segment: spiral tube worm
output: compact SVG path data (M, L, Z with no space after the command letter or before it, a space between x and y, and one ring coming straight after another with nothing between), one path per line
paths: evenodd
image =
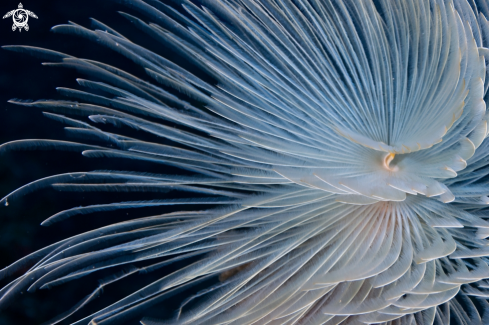
M2 204L26 192L52 185L61 190L98 191L149 191L171 189L195 193L186 199L120 202L79 207L57 213L42 223L46 226L78 214L151 206L207 204L209 209L152 216L118 223L63 240L28 256L1 271L2 278L29 264L34 266L0 291L0 305L8 304L23 290L32 291L57 286L103 269L126 265L70 310L50 322L54 324L73 314L91 300L102 288L136 272L148 272L173 262L199 257L191 263L75 324L113 324L217 276L216 284L188 297L168 320L142 319L143 324L489 324L488 224L485 205L489 204L486 165L489 152L486 106L489 26L487 3L462 0L336 0L320 1L228 0L178 1L185 12L152 0L122 2L154 23L123 13L136 29L166 45L218 82L210 83L93 19L94 31L73 23L53 27L53 31L83 37L114 50L144 68L152 82L135 77L113 66L40 48L9 46L3 48L40 56L52 65L72 68L92 77L77 80L83 90L57 89L72 100L13 101L17 104L41 108L47 117L68 125L67 130L80 138L97 138L107 144L98 146L55 140L16 141L4 144L1 149L31 146L47 146L81 151L85 157L113 157L161 163L188 171L188 176L140 173L128 171L100 171L56 175L25 185L1 200ZM104 125L129 126L170 140L171 144L150 142L104 131ZM148 261L146 268L132 265L141 261ZM154 264L150 261L167 256L168 260Z

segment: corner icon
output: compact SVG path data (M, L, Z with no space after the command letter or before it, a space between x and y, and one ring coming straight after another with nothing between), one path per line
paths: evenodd
M9 12L3 16L3 19L7 18L11 16L13 17L13 20L12 31L19 30L19 32L24 28L27 32L29 29L29 27L27 23L28 21L29 16L30 16L37 19L38 17L31 11L23 9L23 7L22 3L19 3L18 8Z

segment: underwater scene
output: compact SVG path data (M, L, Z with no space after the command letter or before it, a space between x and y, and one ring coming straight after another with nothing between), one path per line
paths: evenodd
M151 325L163 324L240 325L365 325L489 325L489 112L489 0L59 0L33 1L5 0L0 3L0 285L0 324Z

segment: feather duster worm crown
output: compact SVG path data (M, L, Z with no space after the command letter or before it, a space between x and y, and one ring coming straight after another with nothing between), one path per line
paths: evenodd
M83 90L57 89L71 100L13 101L18 104L46 109L45 116L68 125L71 133L104 141L102 146L54 140L15 141L2 145L3 149L31 146L49 146L81 151L85 157L108 157L156 162L180 168L193 176L138 173L127 171L100 171L54 175L21 187L3 199L2 204L38 187L53 186L62 190L99 191L171 189L195 193L184 199L118 202L78 207L59 212L42 223L46 226L78 214L151 206L209 204L210 209L151 216L125 221L74 236L35 252L1 271L3 278L30 264L32 268L0 290L0 305L5 306L23 292L54 287L96 272L125 265L124 270L103 281L93 294L48 323L54 324L68 317L76 324L117 324L155 304L163 304L179 293L217 277L214 285L188 296L168 319L143 318L142 324L489 324L489 265L489 224L485 207L489 203L486 166L489 149L485 96L488 88L486 62L489 58L489 5L485 1L447 0L237 0L179 1L179 9L153 0L121 1L153 23L122 13L145 36L160 41L218 82L213 84L129 39L94 19L94 31L73 23L53 27L53 31L81 36L114 50L144 68L148 77L146 81L105 63L91 61L40 48L9 46L3 48L35 55L54 62L47 64L75 69L93 78L77 80ZM116 286L121 278L187 260L192 262L90 316L79 317L79 311L106 285ZM145 141L104 130L104 125L127 126L171 140L171 145ZM134 262L148 262L145 267L134 266ZM165 256L165 262L151 262ZM181 127L169 127L167 121Z

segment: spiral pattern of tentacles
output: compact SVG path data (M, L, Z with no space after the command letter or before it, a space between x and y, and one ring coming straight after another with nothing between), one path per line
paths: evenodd
M4 144L1 149L47 146L81 151L85 157L109 157L155 162L183 169L187 175L153 174L113 170L55 175L27 184L8 195L0 203L49 185L65 191L154 191L170 189L191 193L188 198L122 202L77 207L54 214L42 224L49 225L79 214L152 206L208 204L210 209L144 217L107 226L58 242L22 259L1 271L2 278L30 264L30 270L0 290L0 305L10 303L24 290L33 291L57 286L107 268L128 265L124 270L103 281L94 293L50 323L57 323L81 309L105 286L136 272L146 272L190 258L195 261L74 324L117 324L121 320L216 276L216 284L191 296L167 320L143 319L142 324L489 324L489 241L487 166L489 150L486 103L489 50L489 6L485 1L449 0L226 0L178 1L178 8L152 0L120 1L145 18L122 13L142 34L171 48L217 82L211 83L94 20L94 31L73 23L53 27L55 32L81 36L113 50L146 69L147 81L110 65L39 48L10 46L5 49L36 55L52 62L44 64L74 69L91 77L77 80L81 89L58 88L69 100L12 101L20 105L41 108L47 117L65 124L70 134L82 139L99 139L105 146L52 140L22 140ZM149 142L104 130L106 124L130 127L164 138L166 143ZM166 256L167 260L141 268L132 264Z

